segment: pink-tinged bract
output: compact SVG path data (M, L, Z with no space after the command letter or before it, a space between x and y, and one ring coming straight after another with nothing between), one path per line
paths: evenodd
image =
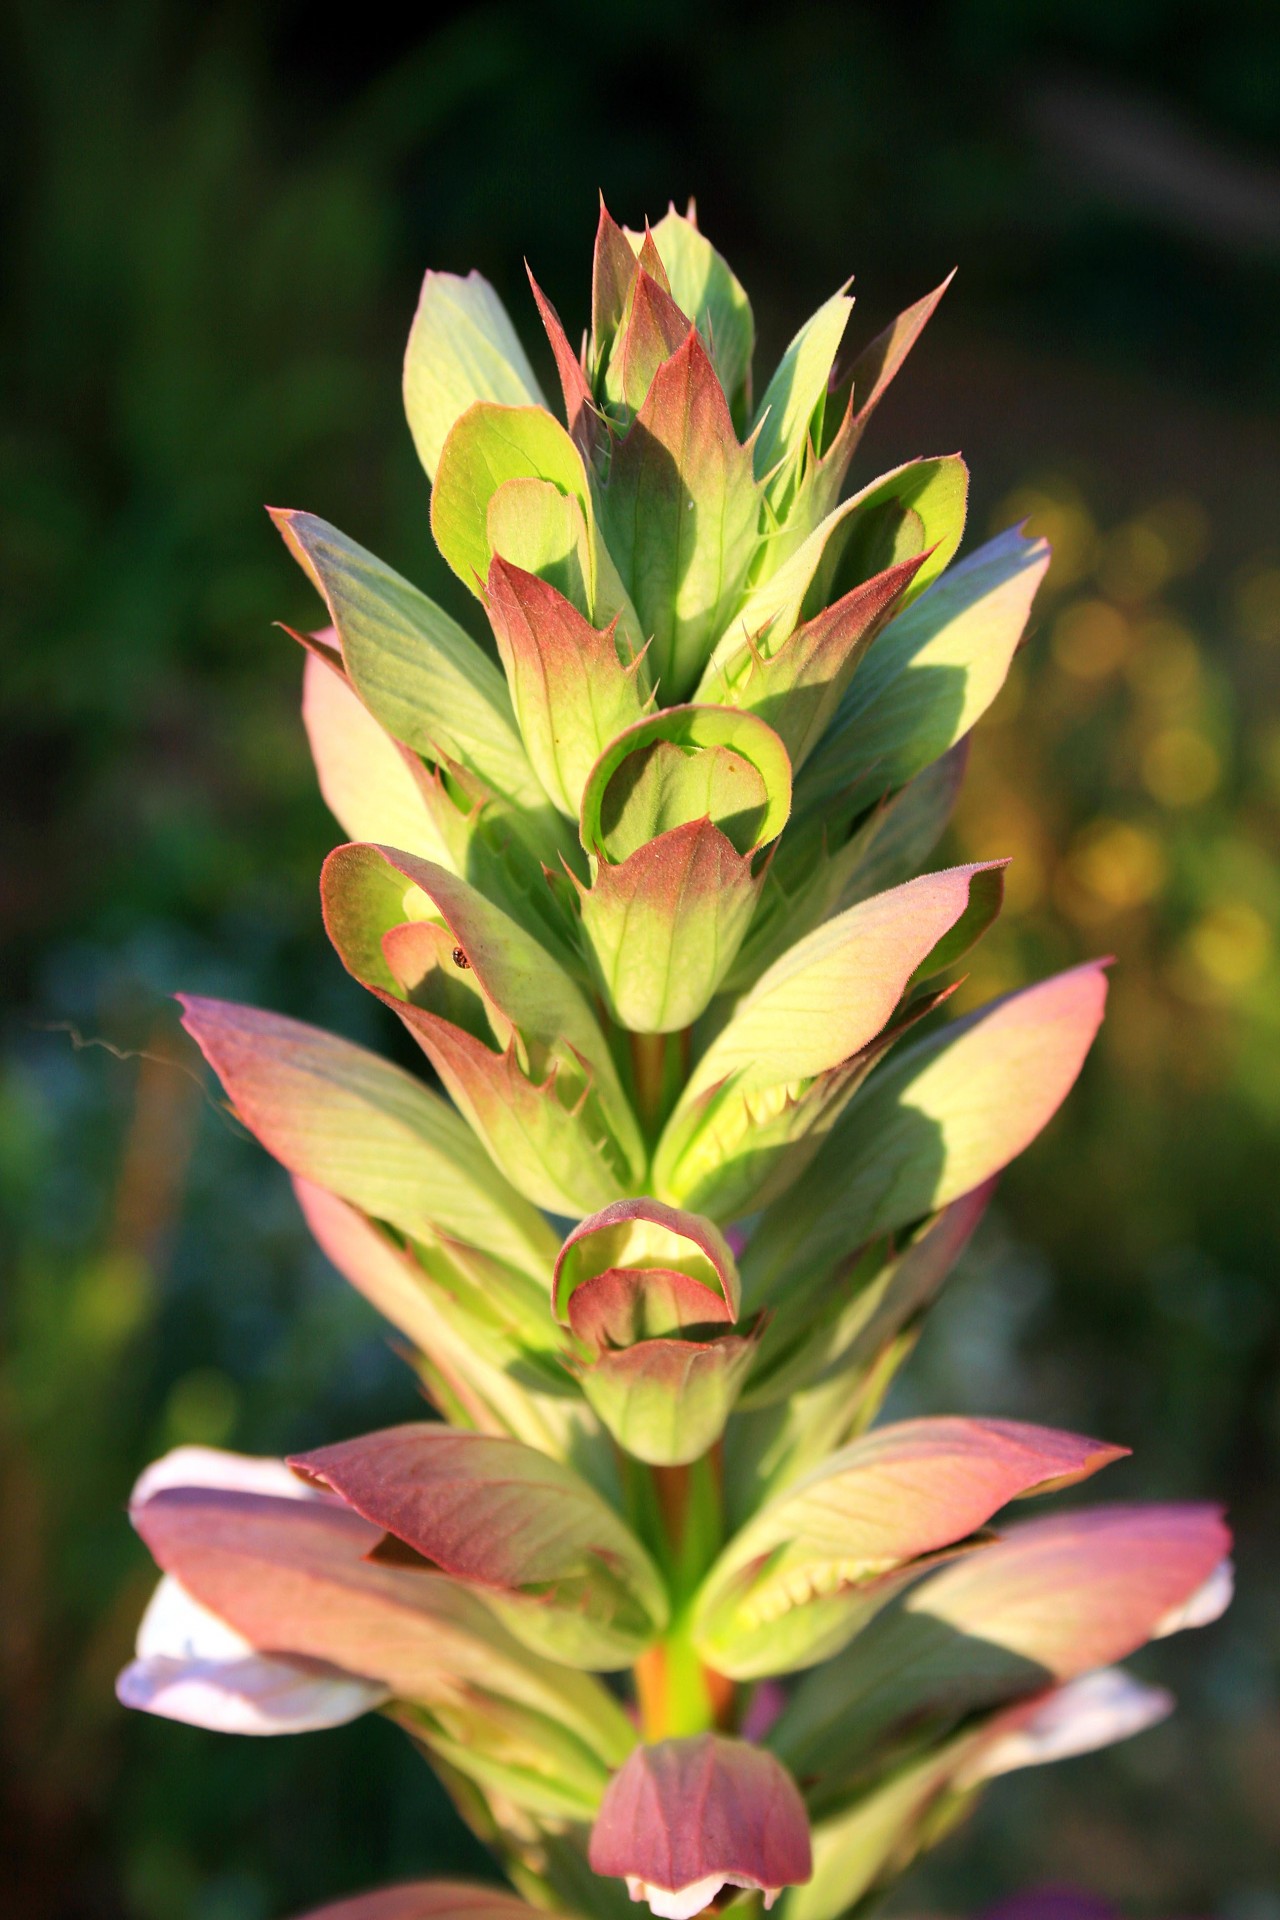
M595 1872L627 1879L633 1898L646 1898L655 1913L681 1920L707 1906L724 1884L762 1891L769 1906L782 1888L808 1880L812 1865L807 1816L799 1791L787 1771L764 1749L709 1733L637 1747L610 1784L591 1835L589 1858Z

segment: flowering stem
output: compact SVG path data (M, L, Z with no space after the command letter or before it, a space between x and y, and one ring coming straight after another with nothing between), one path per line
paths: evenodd
M704 1665L692 1645L688 1604L722 1543L723 1519L719 1449L689 1465L650 1468L653 1506L659 1523L661 1559L673 1600L673 1619L665 1638L643 1655L634 1668L637 1697L646 1738L651 1740L695 1733L729 1723L735 1698L734 1684Z
M656 1137L663 1111L666 1077L668 1035L662 1033L651 1034L633 1032L628 1035L637 1109L641 1124L647 1134Z

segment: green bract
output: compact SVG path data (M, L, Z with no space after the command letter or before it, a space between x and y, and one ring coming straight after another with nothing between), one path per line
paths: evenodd
M960 560L968 475L957 455L912 460L879 477L854 465L870 415L938 302L939 288L843 365L852 298L842 289L798 332L755 403L750 302L689 211L633 233L601 210L581 354L534 283L565 412L556 418L497 293L476 275L427 274L405 361L405 399L441 554L475 602L462 625L357 543L306 512L275 514L330 623L305 642L304 717L323 794L347 835L322 871L324 922L345 967L404 1024L438 1087L345 1041L258 1010L187 998L184 1017L242 1121L290 1172L309 1226L332 1261L406 1341L438 1417L272 1462L183 1448L144 1473L131 1512L164 1573L119 1690L127 1703L198 1724L255 1733L324 1727L380 1707L406 1728L533 1907L616 1920L631 1895L680 1920L734 1889L784 1899L783 1920L836 1920L941 1833L989 1775L1137 1731L1166 1701L1112 1668L1145 1640L1222 1610L1226 1533L1213 1508L1056 1511L1006 1532L1004 1506L1081 1480L1124 1450L1012 1421L938 1418L874 1425L887 1390L1007 1165L1051 1118L1076 1077L1103 1013L1105 973L1091 962L953 1020L940 1017L961 960L1001 910L1002 858L919 873L948 824L973 727L1003 683L1049 554L1014 530ZM520 1920L520 1901L463 1887L403 1888L369 1918ZM771 1735L756 1681L787 1675Z

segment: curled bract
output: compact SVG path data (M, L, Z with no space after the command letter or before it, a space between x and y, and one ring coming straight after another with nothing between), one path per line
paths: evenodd
M552 1294L557 1315L571 1330L581 1353L573 1368L595 1413L628 1452L651 1465L685 1465L701 1457L720 1437L755 1355L758 1326L737 1327L740 1291L736 1264L726 1239L710 1221L648 1199L621 1201L580 1223L566 1240L556 1265Z

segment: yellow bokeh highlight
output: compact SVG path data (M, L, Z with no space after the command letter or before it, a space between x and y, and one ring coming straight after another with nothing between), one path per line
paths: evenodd
M1159 614L1138 623L1134 631L1134 647L1124 660L1124 672L1134 690L1141 698L1156 704L1168 706L1193 699L1200 690L1202 671L1199 647L1193 634L1185 624L1167 615Z
M1180 497L1160 503L1114 529L1103 541L1096 571L1099 583L1107 593L1124 603L1141 602L1160 592L1169 580L1198 566L1209 546L1209 521L1203 509L1194 501Z
M1055 663L1065 672L1079 679L1090 681L1104 679L1122 665L1130 649L1133 637L1130 623L1120 611L1102 599L1087 599L1071 604L1059 616L1052 629L1051 648Z
M1210 1002L1227 999L1253 984L1271 963L1274 950L1272 930L1264 916L1247 901L1237 900L1218 903L1184 935L1174 968L1174 982L1184 997Z
M1130 822L1104 819L1094 822L1077 837L1063 863L1056 892L1060 904L1076 919L1087 924L1108 918L1113 914L1146 905L1160 893L1167 877L1167 862L1161 843L1152 833Z
M1179 808L1197 805L1207 799L1218 786L1222 770L1217 750L1203 734L1190 727L1174 726L1162 730L1149 741L1143 752L1141 766L1144 785L1154 798L1166 807Z

